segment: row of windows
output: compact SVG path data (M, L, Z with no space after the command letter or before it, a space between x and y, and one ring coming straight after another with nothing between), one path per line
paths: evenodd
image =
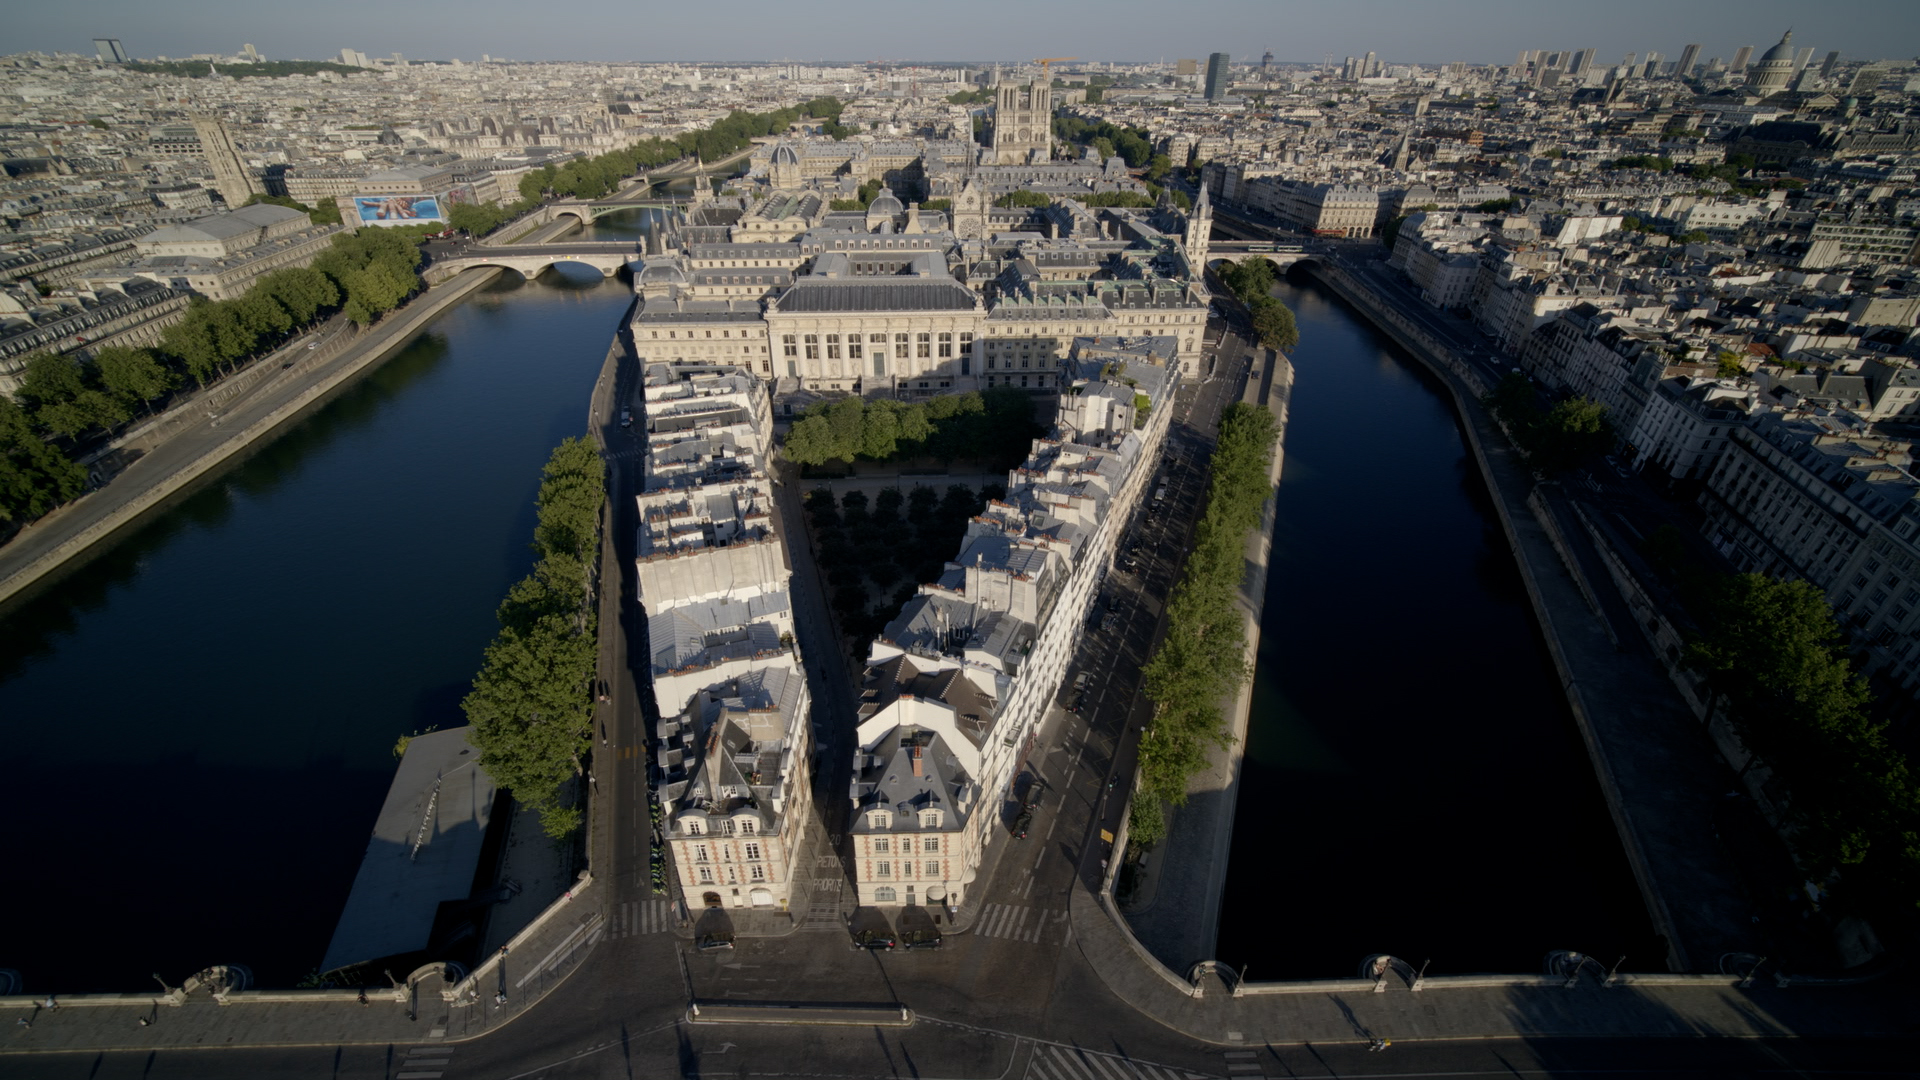
M895 864L889 860L876 860L873 864L875 878L889 878L893 876ZM937 879L942 877L941 862L931 860L924 863L924 871L921 877ZM903 861L900 865L901 876L913 876L915 863L911 861Z
M889 854L891 847L890 837L874 837L871 841L871 851L876 854ZM923 837L921 850L928 853L938 853L941 849L941 839L937 837ZM911 853L913 849L913 837L901 837L900 842L900 853L904 854ZM929 824L937 825L937 819ZM928 812L938 814L937 810Z
M696 868L698 881L702 884L718 884L714 868L710 866L700 866ZM748 880L755 882L763 882L767 880L764 867L756 864L748 866ZM739 884L740 880L733 865L723 867L725 884Z
M744 846L744 854L747 861L758 860L762 858L761 846L756 842L747 842ZM709 848L706 844L693 845L694 853L694 861L698 863L705 863L711 861ZM723 862L731 859L731 847L722 846L720 850Z
M893 355L897 359L941 357L953 358L956 335L952 332L921 332L916 334L896 333L892 335ZM882 332L866 335L865 342L858 333L845 335L844 358L858 360L863 358L869 346L876 361L875 374L886 374L878 362L887 358L888 335ZM782 335L783 356L798 357L804 344L806 360L821 360L822 334ZM843 343L841 334L825 334L825 359L834 360L843 358ZM970 332L958 333L958 345L963 352L971 348L973 336Z
M706 828L698 818L686 818L683 823L686 832L690 835L700 835L706 832ZM750 835L757 833L757 822L751 818L741 818L738 822L738 830L741 834ZM733 835L736 830L736 823L734 818L722 818L719 831L725 835Z

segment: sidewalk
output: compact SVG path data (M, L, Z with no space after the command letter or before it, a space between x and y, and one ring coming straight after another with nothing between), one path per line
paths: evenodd
M74 995L56 997L57 1009L45 1009L45 995L0 997L0 1054L320 1045L377 1045L472 1039L513 1021L579 968L604 934L600 887L587 883L554 904L503 953L496 951L472 976L453 983L438 964L411 974L393 972L398 984L365 988L349 988L326 990L244 991L216 996L207 989L170 987L171 993Z
M1910 1036L1920 1030L1907 999L1887 984L1852 988L1778 988L1763 975L1752 988L1740 989L1732 978L1646 976L1608 988L1586 975L1571 989L1561 979L1541 976L1429 978L1417 995L1396 977L1378 994L1367 980L1334 980L1266 986L1267 992L1234 997L1218 976L1201 980L1204 996L1189 996L1186 983L1158 965L1149 966L1091 891L1075 887L1071 907L1075 944L1106 987L1129 1005L1174 1030L1204 1042L1228 1046L1350 1040L1375 1036L1397 1040L1607 1036Z

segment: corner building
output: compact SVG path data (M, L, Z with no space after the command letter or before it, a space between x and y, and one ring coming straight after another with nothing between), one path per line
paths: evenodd
M1006 498L992 502L970 523L962 545L937 582L923 584L871 645L859 705L850 828L858 901L862 906L960 905L976 879L985 851L1005 830L1005 800L1020 764L1035 745L1039 725L1058 690L1117 542L1155 469L1180 379L1172 338L1078 339L1068 360L1058 366L1059 406L1055 427L1008 476Z

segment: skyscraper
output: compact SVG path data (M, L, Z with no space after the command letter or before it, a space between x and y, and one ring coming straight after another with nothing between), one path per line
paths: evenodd
M1379 68L1374 51L1368 51L1364 58L1364 66L1362 77L1366 78L1377 77L1379 73Z
M1840 50L1832 50L1827 54L1819 71L1820 77L1827 78L1831 76L1840 58Z
M1683 49L1676 66L1674 74L1679 78L1686 78L1690 76L1701 48L1701 44L1687 44Z
M1206 100L1217 101L1225 96L1229 82L1229 53L1217 52L1210 55L1206 71L1204 92Z
M1813 47L1804 47L1796 51L1793 69L1796 73L1804 69L1810 62L1815 51Z
M1745 71L1754 49L1753 45L1743 45L1737 50L1729 69L1737 74Z
M1261 62L1261 69L1263 73L1269 70L1273 64L1274 55L1270 49L1264 52Z
M1663 58L1662 54L1655 52L1648 52L1641 73L1643 78L1653 78L1660 74Z
M252 194L264 193L258 181L241 159L224 123L212 116L194 116L191 121L201 144L203 154L213 173L215 188L229 208L237 208L243 205Z
M1585 75L1590 67L1595 50L1588 48L1575 51L1570 67L1570 73L1576 77Z
M93 40L96 50L97 57L104 62L121 63L127 62L129 58L122 48L119 39L103 38Z

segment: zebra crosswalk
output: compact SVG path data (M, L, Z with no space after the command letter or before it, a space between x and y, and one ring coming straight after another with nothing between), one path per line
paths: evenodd
M607 937L613 939L666 932L671 929L673 921L672 901L655 899L630 901L616 905L608 914Z
M398 1063L398 1070L394 1075L397 1080L434 1080L443 1076L451 1058L454 1046L441 1046L416 1047L409 1050L403 1060Z
M1027 1080L1209 1080L1205 1075L1168 1066L1151 1064L1116 1055L1096 1052L1074 1047L1042 1044L1036 1045L1029 1059L1026 1074Z
M1068 921L1069 912L1024 905L994 903L985 906L974 928L975 935L1025 942L1032 944L1069 944L1072 931Z

